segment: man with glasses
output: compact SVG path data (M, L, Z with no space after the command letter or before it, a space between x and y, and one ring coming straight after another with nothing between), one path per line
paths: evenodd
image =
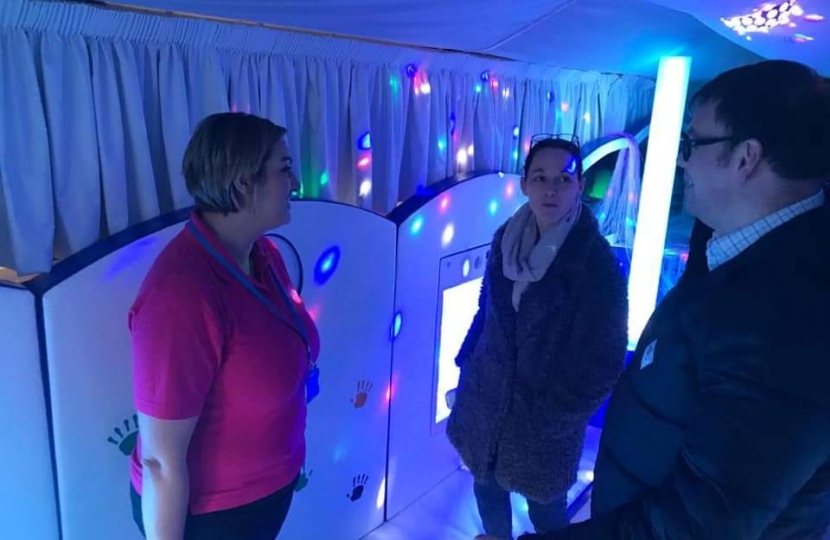
M705 246L705 263L690 270L656 309L609 404L595 474L591 519L553 534L521 536L526 539L705 539L756 540L825 538L830 522L830 210L823 187L830 177L830 84L806 66L786 61L767 61L725 72L704 86L691 100L691 121L681 143L678 165L683 169L687 209L697 218L698 257Z

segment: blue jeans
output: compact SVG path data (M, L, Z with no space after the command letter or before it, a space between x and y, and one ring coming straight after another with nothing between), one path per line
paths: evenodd
M512 512L510 494L497 483L491 474L486 480L486 484L476 480L474 484L474 491L485 534L505 539L512 539ZM567 494L559 499L544 504L528 500L528 511L530 519L537 533L544 534L567 527L569 523L567 515Z

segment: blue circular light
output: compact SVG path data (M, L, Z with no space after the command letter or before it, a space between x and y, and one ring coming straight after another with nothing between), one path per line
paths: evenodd
M333 246L322 253L317 262L314 273L315 282L319 285L325 284L331 277L338 266L341 254L339 247Z
M498 203L496 199L490 201L488 208L490 215L492 216L496 215L496 214L498 210Z

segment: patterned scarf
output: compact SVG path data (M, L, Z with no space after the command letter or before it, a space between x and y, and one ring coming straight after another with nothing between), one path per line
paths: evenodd
M558 223L551 226L540 236L536 220L528 204L523 205L508 222L502 241L503 263L503 272L506 278L514 281L512 300L514 308L518 312L521 297L529 283L539 281L544 276L556 257L571 230L581 215L582 203L578 202L570 212Z

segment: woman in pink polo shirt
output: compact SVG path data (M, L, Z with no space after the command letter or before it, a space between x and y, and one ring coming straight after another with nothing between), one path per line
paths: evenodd
M164 249L146 277L128 317L134 357L134 391L139 420L139 441L132 458L131 481L134 518L141 532L151 540L273 540L279 532L290 508L294 487L305 458L306 382L314 371L319 349L319 335L288 275L280 253L262 234L290 221L290 193L298 187L285 139L286 130L267 120L242 113L214 114L201 122L185 150L182 172L196 206L185 228Z

